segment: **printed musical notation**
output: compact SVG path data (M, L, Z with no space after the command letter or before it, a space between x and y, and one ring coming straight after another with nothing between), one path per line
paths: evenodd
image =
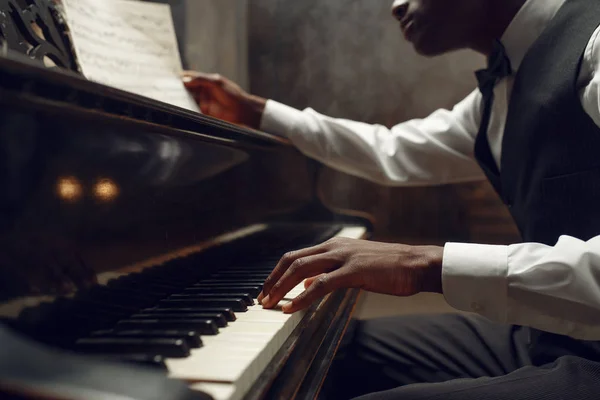
M186 90L181 80L182 66L170 9L168 5L125 0L62 0L74 47L83 74L90 80L131 92L191 110L200 112L193 98Z

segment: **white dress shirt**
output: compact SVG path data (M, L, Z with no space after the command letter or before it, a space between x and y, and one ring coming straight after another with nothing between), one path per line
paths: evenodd
M475 312L501 323L524 325L581 339L600 340L600 236L586 242L563 235L554 247L532 242L507 246L456 243L447 243L444 250L443 269L443 290L447 302L456 309ZM267 104L262 123L262 130L289 138L303 153L341 171L386 185L397 186L431 185L481 180L486 178L474 159L474 144L482 116L481 93L475 90L451 110L438 110L426 118L407 121L389 129L383 126L327 117L309 109L300 111L270 100ZM566 0L528 0L501 37L514 71L518 69L526 53ZM580 96L583 108L600 127L600 48L598 28L591 37L585 52L579 83ZM488 137L495 162L500 166L502 140L514 78L514 74L497 84Z

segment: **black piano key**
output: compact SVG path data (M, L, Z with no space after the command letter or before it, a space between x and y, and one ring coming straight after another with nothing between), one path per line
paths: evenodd
M152 281L145 280L135 276L127 276L116 279L110 280L107 284L108 287L124 288L133 287L144 288L146 287L152 289L168 291L174 291L180 288L182 286L177 286L169 285L157 279L151 280Z
M101 286L97 286L87 291L87 293L93 294L96 293L100 294L117 295L127 297L131 297L145 299L151 301L157 297L164 296L168 293L165 291L157 292L157 293L147 290L141 290L137 287L115 287Z
M177 276L174 269L169 269L159 270L155 268L151 268L142 272L141 274L143 278L156 278L168 284L179 285L184 285L188 283L196 277L184 276L180 275L186 275L185 273L181 273L185 271L177 271Z
M220 293L224 294L233 293L248 293L252 298L256 298L259 294L261 290L259 286L242 286L227 285L223 286L215 286L201 287L199 286L188 288L183 291L183 294L190 293L190 294L197 293Z
M93 310L101 310L113 312L119 315L128 315L139 310L139 307L129 305L119 304L114 304L110 302L102 302L94 300L82 299L73 299L70 307L73 309L81 310L89 312L93 312Z
M251 267L245 268L226 268L217 272L217 274L227 275L248 274L270 274L274 268L276 264L272 264L274 265L268 268L255 269Z
M157 307L155 308L150 308L144 309L139 312L143 313L150 312L157 314L173 315L191 313L189 314L200 313L214 313L219 314L225 317L228 322L234 322L237 318L234 312L231 308L224 307L220 308L214 307L184 308L167 308Z
M227 267L218 269L213 271L213 274L227 274L231 275L240 274L268 274L273 270L277 263L270 264L266 263L260 266L239 265L231 265Z
M185 340L190 348L198 348L202 346L202 341L200 335L197 331L191 330L128 330L110 329L108 330L104 330L91 332L90 336L95 337L99 337L112 338L116 337L127 338L154 338L158 339L162 338L173 339L181 339Z
M208 282L205 280L203 280L187 287L185 289L198 287L202 288L211 287L257 287L261 290L264 282L263 280L261 283L249 282L232 282L228 281Z
M218 327L224 327L228 324L226 319L224 315L219 313L188 313L174 314L154 313L150 311L140 314L136 314L132 315L127 319L189 319L201 319L212 320L216 323Z
M142 285L133 285L131 286L106 286L102 289L110 293L115 293L124 295L128 295L141 297L145 297L149 299L155 300L157 298L163 298L167 296L173 292L168 290L141 286Z
M163 371L168 371L167 367L165 363L165 358L160 355L136 354L107 354L103 355L97 355L92 358L104 361L113 362L133 364L135 365L149 367Z
M80 319L84 319L94 323L94 321L111 324L117 320L134 312L139 308L135 307L131 308L108 303L99 303L91 301L59 299L55 302L55 307L48 312L59 329L62 325L73 325L75 316Z
M84 315L80 314L72 314L66 315L62 318L55 319L55 326L59 326L60 330L72 330L83 331L93 329L104 326L109 326L115 323L119 319L111 318L106 318L94 313Z
M176 290L183 287L189 286L190 282L175 282L167 280L157 276L134 275L129 282L135 282L151 284L156 285L162 285L171 288L172 290Z
M125 312L117 312L113 310L102 309L93 307L83 308L76 309L72 312L63 316L67 318L72 314L76 314L89 317L90 315L96 318L100 317L113 320L122 318Z
M208 307L228 307L237 312L243 312L247 311L247 305L242 299L230 298L226 298L222 299L204 299L190 300L168 299L161 300L158 305L162 308L185 308Z
M254 270L250 268L246 269L228 269L228 268L220 270L214 272L211 276L226 276L230 277L245 276L262 276L267 275L271 273L274 267L267 269Z
M270 274L264 274L256 275L258 274L248 275L237 274L233 275L221 274L216 274L206 278L211 280L218 279L222 279L227 281L234 280L255 281L264 282L268 278ZM204 281L200 281L200 283Z
M187 287L203 287L210 284L215 285L235 285L258 286L262 289L265 280L240 280L218 279L206 279L189 286Z
M77 340L75 350L86 353L113 353L157 354L167 357L178 358L186 357L190 355L190 349L185 341L181 339L147 339L125 338L86 338Z
M123 330L127 329L138 330L146 330L177 329L177 330L186 329L194 330L203 335L216 335L220 331L214 320L194 319L185 320L153 319L126 319L118 322L115 328Z
M75 300L79 300L101 302L105 304L109 304L134 308L146 307L155 303L156 303L156 299L152 299L147 297L125 295L116 293L104 292L97 292L93 293L83 293L75 297Z
M254 305L254 301L252 297L249 293L228 293L224 294L220 293L183 293L181 294L174 294L169 297L171 299L191 300L204 299L224 299L230 298L241 299L245 302L248 307Z
M148 300L151 296L146 294L126 292L119 288L113 288L105 286L96 286L89 289L78 293L78 297L85 298L97 297L102 298L106 296L116 296L126 298L128 297Z

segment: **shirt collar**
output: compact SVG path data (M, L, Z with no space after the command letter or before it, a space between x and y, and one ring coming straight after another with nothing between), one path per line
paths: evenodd
M502 36L501 41L505 48L507 55L511 62L512 69L516 72L519 68L523 59L530 48L550 22L566 0L528 0L519 11Z

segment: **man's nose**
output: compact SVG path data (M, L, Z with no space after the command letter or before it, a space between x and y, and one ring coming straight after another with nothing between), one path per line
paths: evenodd
M397 20L402 20L406 14L408 10L409 4L409 0L395 0L392 7L392 13Z

